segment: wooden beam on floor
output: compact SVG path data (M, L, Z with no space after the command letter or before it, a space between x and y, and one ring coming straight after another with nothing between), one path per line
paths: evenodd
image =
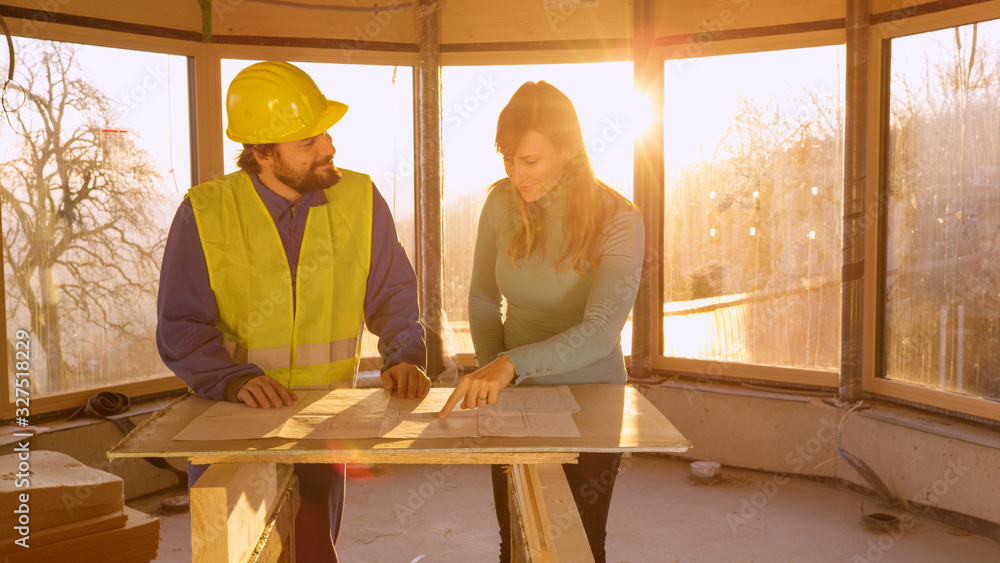
M287 464L259 463L255 464L212 464L190 489L192 556L193 563L242 563L250 557L274 512L292 476L292 466Z
M552 545L562 563L589 563L594 561L584 527L570 488L560 464L540 464L535 466L543 494L549 525L547 529L553 535L547 539L547 545Z
M516 465L511 466L509 495L511 508L512 552L513 560L524 563L590 563L594 561L582 522L562 467L558 464Z
M295 518L299 509L300 501L298 479L293 475L280 498L273 515L267 525L248 563L295 563L294 550L295 546L294 529Z

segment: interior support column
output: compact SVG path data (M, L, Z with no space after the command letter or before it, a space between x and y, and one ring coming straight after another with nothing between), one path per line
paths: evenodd
M421 285L420 297L421 321L425 329L428 358L427 373L434 381L443 371L443 267L443 208L441 104L440 38L440 0L420 0L418 12L419 24L419 61L415 91L418 108L417 137L419 172L417 188L418 213L416 227L418 238L417 274Z
M651 102L653 119L648 129L636 138L634 147L633 200L641 212L645 228L644 262L632 315L632 344L629 370L630 378L643 379L652 375L652 357L659 355L662 348L662 311L663 259L663 134L664 70L663 61L652 54L655 35L654 16L655 0L633 0L633 24L632 51L634 70L634 88Z
M867 186L866 161L866 95L868 62L869 20L868 2L864 0L849 0L847 4L846 23L846 55L847 59L843 215L843 245L840 400L849 403L857 402L862 396L863 290L865 252L865 194Z

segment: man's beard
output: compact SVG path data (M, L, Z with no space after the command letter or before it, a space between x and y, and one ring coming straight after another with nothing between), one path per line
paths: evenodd
M278 154L276 157L273 173L277 179L300 194L304 194L327 189L339 182L342 177L341 173L331 162L331 168L324 170L319 169L325 162L319 165L315 165L306 171L297 173L292 171Z

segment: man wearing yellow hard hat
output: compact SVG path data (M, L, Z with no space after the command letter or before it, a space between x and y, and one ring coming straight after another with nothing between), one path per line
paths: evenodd
M353 387L359 363L361 330L365 324L379 339L383 386L402 397L423 397L431 386L424 372L426 352L419 318L416 277L399 241L388 206L367 175L334 167L335 148L327 130L343 117L348 106L326 98L307 74L290 63L269 61L250 65L235 76L227 91L228 137L244 145L237 162L240 170L193 187L177 211L165 247L159 288L157 342L163 362L199 395L210 399L236 401L257 408L285 407L298 397L292 389ZM300 561L336 561L335 543L340 527L344 496L343 465L296 464L302 503L296 519L296 558ZM190 466L189 485L208 467Z

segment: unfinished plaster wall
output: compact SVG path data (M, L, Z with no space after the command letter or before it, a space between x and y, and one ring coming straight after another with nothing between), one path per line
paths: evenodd
M863 403L861 408L850 411L821 398L765 392L717 382L704 386L676 382L642 388L643 393L695 446L681 458L714 461L727 465L788 474L833 478L839 482L871 490L872 486L845 462L836 452L838 424L843 430L841 448L865 462L898 498L941 514L965 515L982 521L1000 531L1000 434L970 423L892 405Z

